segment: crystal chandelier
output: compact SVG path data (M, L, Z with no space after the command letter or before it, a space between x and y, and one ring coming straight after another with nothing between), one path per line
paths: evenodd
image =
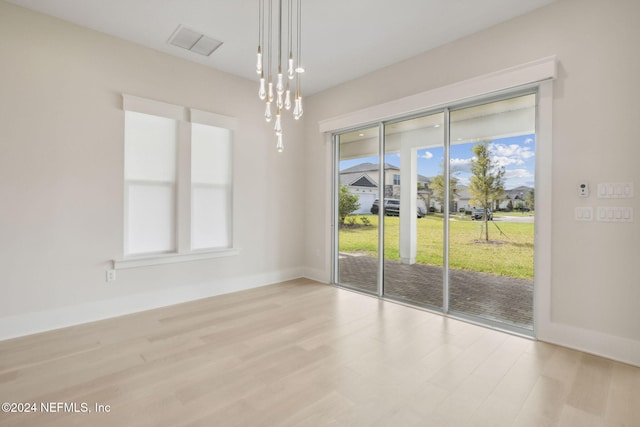
M300 87L301 74L305 71L301 64L301 0L286 0L286 12L283 8L283 0L259 0L259 24L256 72L260 77L259 98L266 103L264 116L267 123L273 120L272 108L275 112L275 121L274 128L276 140L276 147L279 153L284 150L281 116L283 110L293 110L293 117L297 120L303 115L302 98ZM286 83L283 73L283 34L286 34L286 39L288 55L286 62ZM274 28L277 32L277 41L273 36ZM296 17L294 26L294 12ZM287 19L285 23L285 12Z

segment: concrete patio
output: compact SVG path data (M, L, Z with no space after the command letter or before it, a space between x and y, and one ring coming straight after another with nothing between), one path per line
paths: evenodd
M463 270L451 270L449 274L450 280L450 309L529 329L533 328L533 281ZM406 265L397 261L385 260L385 294L392 298L402 300L414 305L442 307L443 289L443 267L420 264ZM371 292L376 292L377 258L353 254L341 253L339 259L339 283Z

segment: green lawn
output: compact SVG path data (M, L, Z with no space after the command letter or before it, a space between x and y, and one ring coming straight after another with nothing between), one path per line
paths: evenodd
M525 279L533 279L534 224L501 222L489 223L489 236L492 243L484 243L484 237L481 233L484 226L483 222L471 221L468 217L463 219L454 216L450 222L450 268L463 269ZM426 264L443 265L443 220L441 216L429 216L417 220L417 262ZM360 217L367 217L371 225L366 227L341 229L339 233L339 251L344 252L364 252L371 256L376 256L378 236L378 217L373 215L354 215L357 224L362 224ZM399 260L399 217L385 217L385 258ZM498 225L504 234L503 236L495 225Z

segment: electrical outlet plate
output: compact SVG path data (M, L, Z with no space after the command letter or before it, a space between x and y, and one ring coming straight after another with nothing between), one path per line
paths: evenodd
M106 281L108 282L112 282L116 280L116 271L115 269L111 269L106 271Z
M576 207L575 210L575 220L580 221L592 221L593 219L593 208L591 207Z

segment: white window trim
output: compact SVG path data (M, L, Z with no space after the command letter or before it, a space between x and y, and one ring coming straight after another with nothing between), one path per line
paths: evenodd
M463 101L469 101L502 91L511 91L517 88L549 80L555 80L557 73L557 61L555 56L550 56L492 73L445 86L360 110L324 120L319 122L319 132L324 133L334 133L364 125L386 121L416 113L422 112L457 103Z
M124 255L112 261L114 269L124 269L167 264L209 259L239 255L240 249L234 246L233 220L230 232L232 246L228 248L218 248L195 250L191 250L191 182L190 178L191 170L191 145L187 144L188 149L178 150L177 167L178 172L177 181L176 214L176 252L146 254ZM122 93L123 105L123 111L131 111L173 119L178 121L178 140L190 140L191 123L195 123L219 127L234 131L237 126L237 119L232 117L162 102ZM233 205L233 182L231 188L232 199L230 204Z
M113 269L124 269L176 263L201 260L239 255L240 248L226 248L228 249L210 250L194 251L187 253L155 254L151 256L147 255L133 256L121 259L113 260Z

